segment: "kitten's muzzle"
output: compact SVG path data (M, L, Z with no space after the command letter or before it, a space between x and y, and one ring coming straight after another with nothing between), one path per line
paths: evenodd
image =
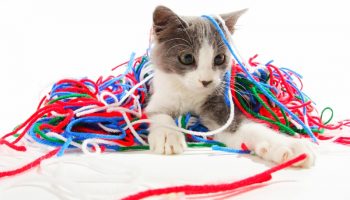
M211 80L209 81L201 81L202 85L205 87L206 87L214 81Z

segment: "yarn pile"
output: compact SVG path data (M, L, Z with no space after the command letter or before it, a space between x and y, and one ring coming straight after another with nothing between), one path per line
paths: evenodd
M328 131L340 129L350 126L350 120L346 120L340 121L334 124L330 124L333 117L333 111L330 107L324 108L320 114L316 108L315 103L301 90L303 89L302 76L293 70L286 68L279 68L273 65L271 61L264 65L256 61L257 55L249 59L249 66L252 66L253 70L252 76L272 98L268 98L256 84L251 80L247 79L243 69L238 63L233 67L237 70L235 87L232 92L235 103L246 116L258 122L263 123L276 130L290 135L291 136L301 138L310 138L315 142L328 140L339 144L350 145L350 137L339 135L330 135ZM292 112L302 123L295 121L287 111ZM325 120L323 114L330 111L330 118ZM272 100L276 100L284 105L284 107L277 106Z
M146 145L147 129L148 125L145 123L135 123L135 121L146 118L144 113L142 112L149 87L149 83L151 71L147 55L134 59L133 53L130 60L126 65L126 69L124 73L116 76L110 76L106 78L100 77L96 82L89 79L67 79L61 80L54 84L49 94L42 99L36 112L25 122L8 134L2 137L2 143L16 150L25 151L25 146L19 145L19 141L24 137L31 141L50 146L59 148L58 156L61 156L68 149L74 149L79 148L88 154L90 151L97 152L101 152L107 149L120 150L126 150L122 147L130 147L140 145ZM7 139L13 136L15 139L10 142Z

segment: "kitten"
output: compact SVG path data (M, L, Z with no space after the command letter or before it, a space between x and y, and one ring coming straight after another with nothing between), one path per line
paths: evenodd
M210 130L214 130L226 123L230 111L224 100L224 84L223 76L230 67L232 58L226 46L214 26L206 19L199 17L180 17L167 7L158 6L153 13L153 26L155 42L151 55L151 60L154 66L153 93L146 108L146 112L151 120L158 122L150 125L148 140L152 151L159 154L178 154L183 152L186 147L185 137L182 133L166 128L161 124L175 126L174 118L182 114L189 112L200 116L201 122ZM215 135L214 138L230 147L240 149L242 143L244 143L259 156L263 159L279 163L303 153L308 155L306 160L296 165L303 167L309 167L314 164L315 156L309 142L302 140L284 136L261 124L250 121L236 108L234 122L223 132ZM216 19L227 36L233 34L235 23L244 11L239 11L221 15L222 20Z

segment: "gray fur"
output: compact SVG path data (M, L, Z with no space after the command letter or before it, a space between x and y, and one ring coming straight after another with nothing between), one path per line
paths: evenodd
M152 50L151 60L154 64L154 66L166 73L174 73L179 75L183 75L197 68L196 64L190 65L184 65L179 62L178 57L181 53L186 52L193 54L196 60L198 60L199 50L204 40L207 40L214 50L215 55L222 54L226 56L225 62L222 65L216 66L213 61L212 66L213 70L220 70L223 78L225 71L231 68L231 57L227 47L223 42L215 27L206 19L199 17L180 17L169 9L163 6L160 6L155 9L153 17L153 27L156 44ZM218 125L223 125L228 119L229 113L230 111L224 100L224 94L223 89L225 84L224 81L207 98L205 102L200 106L200 110L195 113L201 117L202 122L206 125L213 122ZM240 11L238 12L222 15L226 26L231 34L234 32L234 26L239 16L245 11ZM235 118L229 128L228 128L230 132L234 132L242 120L243 116L238 109L235 109ZM220 20L216 19L221 28L224 28ZM167 113L172 116L173 116L173 113Z
M152 51L152 62L163 71L169 73L176 73L182 75L189 71L196 69L196 63L192 65L184 65L179 62L178 57L182 53L190 53L194 55L196 61L198 61L199 50L204 39L207 39L214 48L216 54L223 54L227 57L230 56L229 52L215 28L208 20L200 17L180 17L168 8L159 5L154 12L153 19L153 26L155 38L157 44ZM229 59L226 59L222 65L217 66L213 64L213 69L224 71L229 67ZM223 28L221 22L217 20L221 28Z
M202 105L201 110L199 114L205 126L206 125L210 124L213 122L220 126L224 125L227 121L229 117L230 111L229 107L227 105L224 100L224 95L221 93L217 94L214 94L209 96L205 103ZM242 112L235 106L235 111L234 115L235 117L233 121L227 130L232 133L236 131L238 127L244 118L244 116Z

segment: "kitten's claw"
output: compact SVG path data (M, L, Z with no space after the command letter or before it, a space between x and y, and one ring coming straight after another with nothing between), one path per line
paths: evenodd
M148 141L150 146L150 150L158 154L164 154L168 155L175 154L179 154L183 152L187 146L185 140L185 138L183 134L175 131L164 128L162 128L158 127L158 128L152 130L149 135L148 137Z
M314 148L312 143L304 139L300 139L294 138L277 133L273 130L261 124L248 121L241 125L235 133L221 133L216 135L215 139L226 144L229 147L236 148L241 148L241 144L243 143L247 145L248 149L250 149L258 156L268 161L272 161L276 163L282 163L286 161L294 158L302 154L306 154L307 156L304 160L294 164L295 167L299 167L308 168L315 164L316 155L314 152Z
M291 144L291 148L294 154L294 157L304 153L307 155L306 159L302 161L295 164L294 166L302 167L305 168L309 168L313 166L315 164L316 156L315 152L313 151L312 144L306 141L302 140L300 141L293 141Z
M255 145L255 150L256 154L266 160L270 160L276 163L282 163L295 157L301 154L307 154L307 158L304 160L293 165L293 166L297 167L308 168L313 166L315 162L316 155L313 151L310 143L304 140L291 138L286 138L287 140L281 143L280 142L272 141L269 143L265 141L259 143Z

